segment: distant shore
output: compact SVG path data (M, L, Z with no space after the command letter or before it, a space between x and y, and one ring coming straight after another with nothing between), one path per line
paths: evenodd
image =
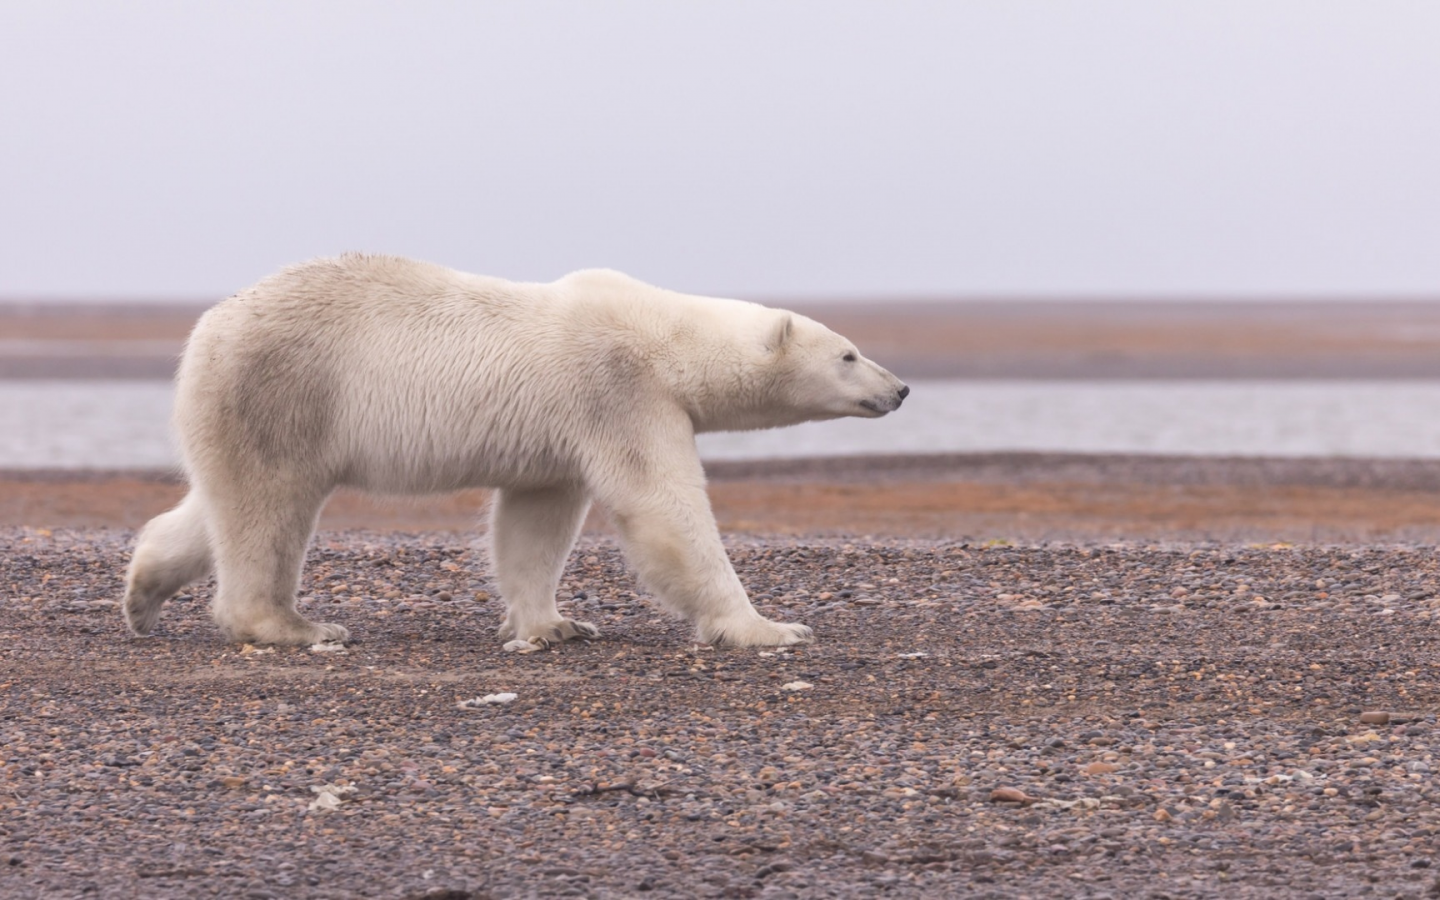
M791 302L779 298L765 302L797 309L856 339L866 354L907 378L1200 378L1345 378L1440 378L1440 302L1382 300L1263 302L1219 301L957 301ZM0 378L170 378L189 328L209 304L0 302Z

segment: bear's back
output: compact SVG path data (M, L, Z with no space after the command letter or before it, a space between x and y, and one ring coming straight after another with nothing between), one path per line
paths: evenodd
M367 486L413 489L418 484L457 486L481 480L524 480L522 470L571 469L571 451L583 447L599 423L612 424L628 415L623 404L635 397L636 370L627 364L621 325L632 313L611 320L617 294L635 296L618 273L594 273L549 284L509 282L395 257L348 255L291 266L217 305L197 325L182 360L175 418L186 451L241 439L268 465L300 455Z

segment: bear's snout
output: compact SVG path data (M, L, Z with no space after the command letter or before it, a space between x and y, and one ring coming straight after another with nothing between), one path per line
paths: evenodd
M893 393L888 394L882 393L874 396L870 399L860 401L859 406L876 417L883 416L900 408L904 400L910 393L910 387L902 383Z

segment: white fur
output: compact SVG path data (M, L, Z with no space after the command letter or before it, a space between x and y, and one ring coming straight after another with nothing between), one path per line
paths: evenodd
M491 528L494 566L508 610L501 637L544 643L597 635L594 626L561 618L554 599L563 565L592 500L606 507L621 532L628 555L649 590L695 625L700 641L746 646L792 644L810 639L810 628L766 620L752 606L724 551L711 511L694 439L696 432L770 427L843 416L879 416L899 406L905 388L893 375L859 355L851 343L806 317L745 302L689 296L654 288L612 271L584 271L549 284L511 283L399 258L350 255L293 266L217 305L197 322L179 368L175 419L192 491L177 508L152 520L141 533L127 579L125 617L136 634L149 633L167 599L189 582L216 571L215 619L233 639L296 645L349 637L342 625L310 623L297 613L294 600L304 554L322 504L337 485L406 495L482 486L498 488Z

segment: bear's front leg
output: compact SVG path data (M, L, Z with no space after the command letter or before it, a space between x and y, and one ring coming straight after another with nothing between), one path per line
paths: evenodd
M626 551L644 583L664 604L694 623L699 642L728 647L781 646L812 641L813 631L803 624L775 622L762 616L751 603L725 552L703 485L703 475L681 484L653 485L634 494L617 496L609 505L626 544Z
M497 492L493 506L490 533L493 560L501 595L507 604L507 616L500 628L500 638L508 643L516 640L540 649L575 638L594 639L601 633L594 625L561 617L556 604L556 593L567 556L581 528L590 502L587 494L576 486L529 490L505 489Z

